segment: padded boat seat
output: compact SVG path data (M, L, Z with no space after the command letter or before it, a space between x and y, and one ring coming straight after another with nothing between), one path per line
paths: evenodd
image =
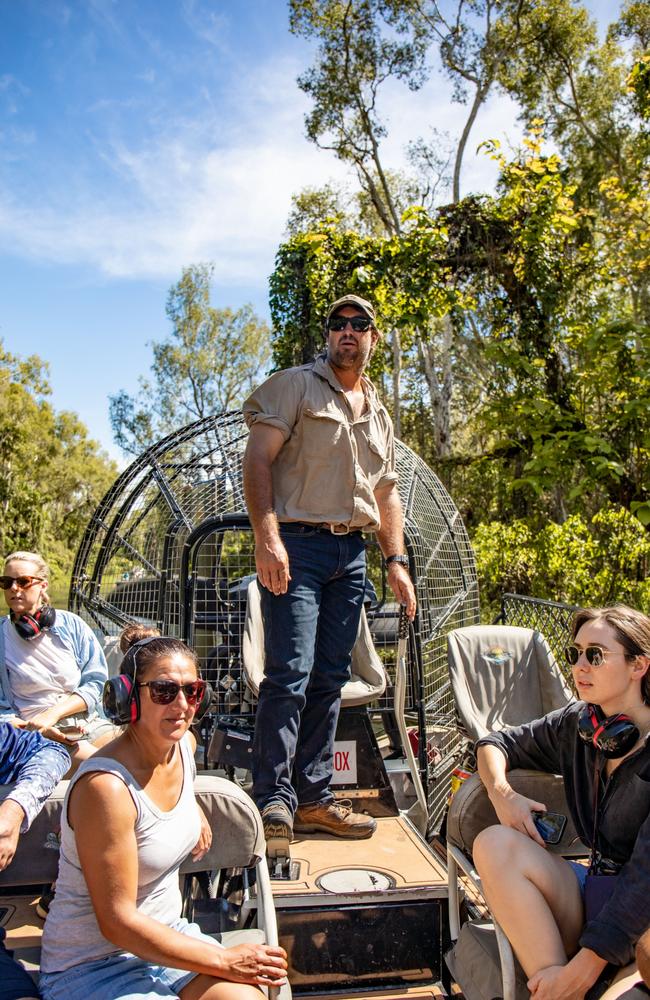
M195 783L195 794L207 817L214 832L211 849L198 864L189 855L180 868L181 874L190 874L200 871L236 867L254 867L265 855L265 841L262 826L257 809L248 795L234 783L210 774L198 774ZM47 884L53 882L57 876L59 852L59 836L62 808L69 781L60 781L27 833L21 834L15 856L8 868L0 872L0 886ZM8 785L0 788L0 801L6 797L12 787Z
M124 656L120 648L120 635L115 636L104 636L101 641L108 668L108 677L110 678L118 676Z
M445 961L466 1000L528 1000L529 992L526 986L526 977L515 958L509 942L500 926L492 918L470 919L460 926L460 903L462 891L458 876L460 869L478 893L482 893L482 887L471 857L475 838L482 829L498 823L498 819L478 773L474 773L463 782L452 798L447 817L447 849L450 932L452 946L445 955ZM557 845L548 845L548 849L564 857L586 856L588 850L579 840L567 806L562 777L533 770L514 769L508 772L508 781L518 793L544 803L548 811L560 813L568 817L561 840Z
M461 726L471 740L475 741L491 732L539 718L556 709L562 708L574 700L571 690L556 662L548 643L540 632L515 626L495 625L489 626L477 625L453 630L448 635L448 668L457 711Z
M358 633L352 652L351 677L342 689L341 704L343 708L368 704L382 695L386 687L386 672L374 646L364 609L362 611ZM260 592L257 580L253 578L248 587L245 625L242 640L242 660L247 683L255 696L259 694L259 688L264 676L265 652Z
M478 773L474 773L463 782L453 796L448 813L446 834L447 841L471 857L475 838L482 829L500 823ZM567 821L560 842L556 845L548 845L548 849L563 856L585 856L589 851L579 839L567 806L563 780L560 776L533 770L515 769L508 772L508 781L517 792L529 798L544 802L548 811L566 815Z

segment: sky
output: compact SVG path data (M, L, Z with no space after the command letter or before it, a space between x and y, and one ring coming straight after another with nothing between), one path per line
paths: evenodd
M151 342L168 337L171 328L164 312L167 292L188 265L214 263L213 305L236 309L249 301L261 318L268 319L268 282L294 194L306 187L345 181L348 175L331 154L317 149L304 138L303 120L310 104L295 82L313 59L314 46L289 34L287 0L0 0L0 338L8 351L21 355L37 354L49 364L53 407L75 411L102 448L124 465L124 458L112 441L107 398L122 389L135 394L151 363ZM389 168L404 166L404 145L432 125L457 136L465 110L452 102L450 84L436 72L415 95L396 83L384 93L382 108L389 130L382 157ZM512 103L496 94L481 112L469 142L461 193L494 190L495 165L475 148L486 137L515 145L522 132ZM587 5L603 25L612 18L612 3L594 0Z

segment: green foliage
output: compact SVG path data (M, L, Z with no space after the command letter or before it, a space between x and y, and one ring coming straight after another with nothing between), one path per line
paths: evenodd
M347 291L370 297L376 306L379 330L398 329L403 332L402 347L406 352L413 346L413 333L418 324L428 322L432 316L441 316L464 299L446 279L449 270L444 261L445 231L423 211L414 211L404 221L410 224L400 238L366 236L329 226L306 233L299 233L281 246L276 257L276 267L270 279L270 302L273 325L273 353L275 365L280 368L303 363L313 358L323 346L325 333L322 323L329 303ZM377 378L386 370L389 362L382 352L376 352L370 371Z
M318 43L316 58L299 83L314 102L306 125L310 139L355 166L360 192L325 189L296 199L289 240L280 249L271 283L275 363L280 367L310 359L322 343L321 319L327 302L348 288L375 300L392 349L376 354L372 374L383 384L401 434L444 478L481 550L479 560L489 601L505 586L540 595L578 601L626 599L646 606L647 530L650 525L650 176L648 172L649 7L638 0L627 0L602 41L580 0L482 0L443 5L427 0L290 0L292 30ZM397 178L384 169L381 151L389 127L379 102L386 83L398 81L416 90L427 76L433 50L454 83L454 98L468 107L455 152L452 204L435 210L433 199L413 196L439 183L427 143L413 136L410 148L421 150L419 174ZM460 198L460 165L477 112L495 87L516 99L528 131L520 151L506 157L495 141L482 144L501 169L497 195Z
M75 414L66 411L56 412L46 398L50 393L47 366L39 357L21 358L7 353L0 342L0 511L0 553L21 549L42 551L52 566L56 581L69 574L76 549L89 518L116 475L116 466L87 435L87 430Z
M213 269L207 265L197 265L183 270L181 279L169 292L166 311L173 328L170 339L153 344L152 380L140 378L140 392L133 398L123 391L110 398L110 415L115 441L126 453L137 454L160 437L189 422L240 405L266 368L270 355L267 326L256 317L251 306L247 305L236 311L211 307L210 286Z
M576 513L560 524L550 521L540 531L533 531L528 523L518 520L507 523L492 521L480 524L473 537L479 575L482 582L482 600L486 619L497 612L501 592L510 591L580 605L606 605L616 601L622 601L650 613L650 582L647 578L650 565L650 538L637 519L622 507L605 506L589 520Z

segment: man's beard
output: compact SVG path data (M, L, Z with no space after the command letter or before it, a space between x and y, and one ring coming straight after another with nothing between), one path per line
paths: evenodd
M345 370L352 370L358 373L363 372L371 356L371 346L365 351L358 342L351 343L340 346L334 350L328 346L327 356L329 361L336 367Z

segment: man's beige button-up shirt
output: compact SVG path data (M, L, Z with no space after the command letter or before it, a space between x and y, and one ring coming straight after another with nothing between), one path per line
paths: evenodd
M375 530L380 526L379 511L374 494L374 490L397 480L392 423L371 382L362 377L367 406L363 414L355 420L345 393L325 357L321 355L315 362L275 373L253 392L244 404L243 411L248 426L263 423L279 428L285 440L272 466L273 492L276 513L280 522L298 521L315 523L328 522L348 525L350 529Z

